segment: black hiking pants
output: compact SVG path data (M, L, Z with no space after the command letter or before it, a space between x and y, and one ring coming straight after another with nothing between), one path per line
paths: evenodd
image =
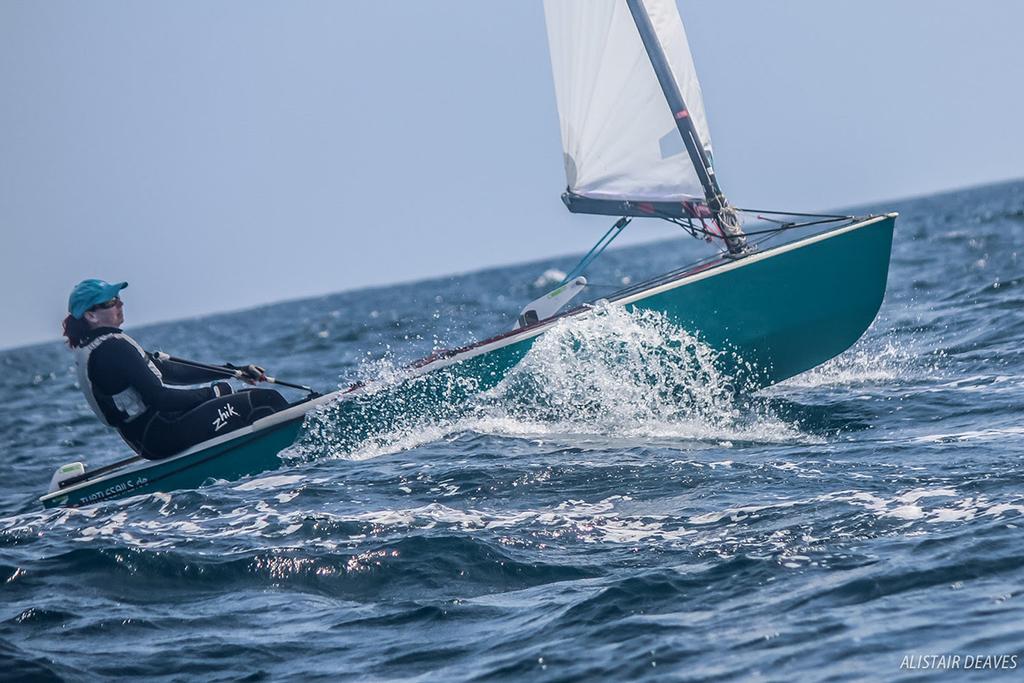
M288 401L275 390L254 388L241 391L209 400L188 411L179 413L158 412L151 417L142 434L141 454L148 459L162 459L179 453L197 444L251 424L255 421L288 407Z

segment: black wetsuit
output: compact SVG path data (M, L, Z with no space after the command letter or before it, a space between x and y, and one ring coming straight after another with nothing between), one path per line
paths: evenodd
M250 424L254 421L287 407L288 403L278 392L268 389L252 389L234 393L226 382L220 381L211 386L182 389L167 385L191 385L224 379L217 373L160 360L144 351L137 342L117 328L100 328L93 331L76 350L79 383L90 405L104 423L116 429L134 450L147 458L158 459L179 453L196 444Z

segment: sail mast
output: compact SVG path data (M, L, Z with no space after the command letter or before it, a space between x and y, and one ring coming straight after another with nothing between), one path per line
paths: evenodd
M712 215L722 232L729 253L737 256L746 253L747 247L744 234L734 211L729 205L718 184L709 155L703 146L653 26L643 0L626 0L628 6L662 90L670 107L677 127L705 193L705 197Z

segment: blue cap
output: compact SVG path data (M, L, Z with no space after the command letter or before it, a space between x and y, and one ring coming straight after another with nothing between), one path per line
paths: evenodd
M68 303L68 311L75 319L81 319L87 310L96 305L109 301L118 295L121 290L129 285L125 282L111 284L98 279L88 279L80 282L72 290Z

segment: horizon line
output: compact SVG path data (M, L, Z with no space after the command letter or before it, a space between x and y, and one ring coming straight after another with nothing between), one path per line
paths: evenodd
M479 274L494 270L543 262L578 255L582 251L548 255L533 260L493 264L470 270L450 272L406 280L400 279L384 283L363 285L332 291L307 294L302 296L276 300L225 310L205 312L194 315L160 320L145 321L133 327L139 329L178 322L198 320L209 317L254 311L261 308L305 301L343 294L348 294L406 285L425 284L441 279ZM851 206L825 209L809 209L809 211L835 212L846 212L883 203L917 201L954 193L1024 182L1024 175L998 180L930 191L902 197L863 201ZM63 342L58 335L44 339L25 342L10 346L0 346L0 353L3 353ZM683 237L676 236L667 238L661 237L613 248L614 251L681 239Z

